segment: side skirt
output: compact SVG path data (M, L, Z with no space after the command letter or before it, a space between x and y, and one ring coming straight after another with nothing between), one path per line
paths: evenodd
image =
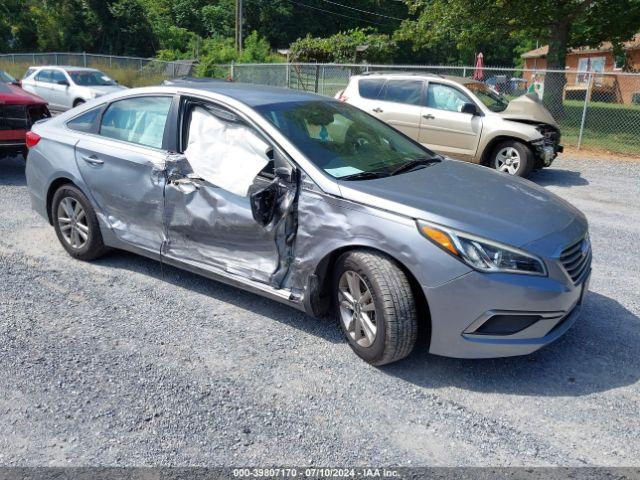
M291 291L287 289L276 289L267 284L256 282L234 274L221 270L210 268L205 269L194 263L170 257L164 255L161 257L159 253L130 245L120 241L112 236L107 243L110 247L123 250L146 257L207 278L271 299L290 306L307 313L304 304L298 299L293 296Z

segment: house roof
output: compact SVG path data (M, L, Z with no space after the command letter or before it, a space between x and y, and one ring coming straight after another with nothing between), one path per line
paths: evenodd
M603 42L597 47L586 47L588 46L574 48L570 49L569 54L574 53L574 54L604 52L611 51L613 47L612 42ZM544 58L548 53L548 45L540 47L521 54L521 58ZM631 41L623 42L624 50L631 50L640 49L640 33L636 33Z

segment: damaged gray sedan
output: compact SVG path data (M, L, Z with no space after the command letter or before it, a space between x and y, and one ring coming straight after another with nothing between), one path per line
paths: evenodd
M28 143L27 180L34 208L54 226L59 240L71 257L93 260L111 248L124 249L246 289L290 305L315 316L334 312L349 344L358 355L371 364L382 365L406 357L422 337L432 353L451 357L480 358L528 354L558 338L576 321L590 275L591 253L586 218L568 203L526 180L504 176L482 167L443 158L353 106L311 94L280 89L224 83L181 83L171 86L131 90L98 99L33 127Z

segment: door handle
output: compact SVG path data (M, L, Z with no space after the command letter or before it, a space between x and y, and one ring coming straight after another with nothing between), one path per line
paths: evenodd
M422 116L424 117L422 118L429 120L431 120L435 119L435 116L431 114L426 114Z
M82 159L87 163L97 166L101 165L105 162L104 161L98 158L93 155L89 156L82 156Z
M193 188L195 190L199 190L201 186L199 182L204 181L203 179L192 177L193 178L184 177L170 180L171 184L184 193L189 193L189 188Z
M382 113L385 111L379 107L375 108L372 111L376 113Z

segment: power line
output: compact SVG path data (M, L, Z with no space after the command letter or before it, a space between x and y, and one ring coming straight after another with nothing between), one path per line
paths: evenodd
M389 26L382 23L351 16L331 11L316 7L306 4L301 3L295 0L288 0L297 5L319 11L335 15L342 17L360 21L380 26Z
M324 2L343 7L345 8L363 13L391 19L402 21L406 19L401 18L377 13L353 7L339 3L329 0L321 0L324 1Z

